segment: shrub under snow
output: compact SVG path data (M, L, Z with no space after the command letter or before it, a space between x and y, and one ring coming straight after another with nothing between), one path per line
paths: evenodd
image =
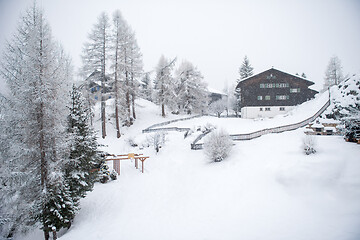
M204 144L204 149L206 154L210 159L212 161L216 162L220 162L226 158L229 154L231 150L233 143L228 133L224 130L215 130L209 134L206 138Z
M304 139L303 140L303 148L306 155L315 154L316 152L315 148L316 144L316 142L314 136L310 135L306 135Z

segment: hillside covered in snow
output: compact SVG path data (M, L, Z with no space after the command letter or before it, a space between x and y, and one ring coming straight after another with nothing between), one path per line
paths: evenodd
M145 173L141 173L130 160L121 162L121 174L116 181L112 181L106 184L96 184L94 189L81 203L81 209L70 230L61 232L59 240L82 239L94 240L103 239L197 239L260 239L277 240L281 239L306 240L310 239L345 240L356 240L360 235L360 162L356 156L360 156L360 148L358 144L346 143L341 136L315 136L317 154L306 156L303 151L302 144L305 135L303 129L277 134L269 134L253 140L236 142L231 151L229 158L219 163L210 163L203 151L194 151L190 149L191 138L184 139L183 132L168 132L165 136L166 140L158 154L152 147L146 147L146 142L153 133L142 134L142 130L151 125L182 116L169 116L166 120L160 116L159 107L140 98L137 102L138 116L133 126L122 129L124 135L118 140L115 135L109 135L105 140L99 139L104 151L115 154L140 153L150 157L145 162ZM207 119L200 122L214 120L213 124L226 128L230 132L240 131L243 124L249 129L254 125L273 120L253 121L241 119ZM284 122L301 119L306 116L304 109L315 109L322 105L324 100L319 97L306 105L300 106L287 116L280 117ZM36 231L22 239L37 239L43 233ZM201 123L194 120L178 122L177 126L184 124L192 125ZM129 140L135 141L139 146L132 147Z

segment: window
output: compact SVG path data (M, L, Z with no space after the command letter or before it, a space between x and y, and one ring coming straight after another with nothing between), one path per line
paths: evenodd
M280 107L279 110L281 111L285 111L285 107Z
M267 83L266 85L265 83L265 88L275 88L276 86L276 84L274 83Z
M290 88L290 93L299 93L300 92L300 88Z
M271 111L271 108L267 107L266 109L265 107L265 111Z
M287 95L276 95L276 100L288 100L289 98L289 96Z
M287 83L276 83L275 87L276 85L276 88L284 88L289 87L289 84Z
M257 96L257 100L262 100L263 99L262 96Z
M263 108L260 108L260 111L263 111Z
M289 84L287 83L261 83L260 86L260 88L288 88L289 86Z
M266 95L265 98L265 100L270 100L271 99L269 95Z

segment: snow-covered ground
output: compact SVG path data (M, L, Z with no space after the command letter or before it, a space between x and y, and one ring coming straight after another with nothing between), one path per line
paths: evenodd
M124 136L118 140L111 132L105 140L99 140L108 146L103 149L115 154L132 152L141 153L150 157L145 163L145 174L134 168L134 163L130 161L122 161L119 179L105 184L96 184L94 191L81 201L81 209L70 230L60 237L61 240L85 239L89 240L114 239L130 240L143 239L210 239L227 239L308 240L313 239L340 240L355 240L360 238L360 145L346 142L339 136L315 136L317 143L317 154L306 156L301 148L304 135L304 129L278 134L271 134L249 141L236 142L228 159L219 163L210 163L202 150L196 151L190 150L190 138L184 139L183 133L171 132L166 135L167 141L158 154L151 148L140 149L130 147L125 140L132 138L139 142L145 141L147 134L141 134L141 130L155 123L166 121L159 114L161 109L150 103L140 99L137 103L138 118L131 128L123 130ZM221 119L221 125L233 133L243 124L258 123L255 121L235 119ZM24 239L38 239L40 232L35 232ZM176 126L187 123L179 121Z
M315 99L304 103L298 106L291 111L283 115L279 115L273 118L253 119L229 118L218 118L210 116L206 116L185 121L173 123L163 127L177 127L188 128L193 129L199 126L204 126L208 124L212 124L218 128L222 128L226 130L229 134L236 134L249 133L263 129L276 127L300 122L314 115L329 99L327 91L325 93L317 95Z

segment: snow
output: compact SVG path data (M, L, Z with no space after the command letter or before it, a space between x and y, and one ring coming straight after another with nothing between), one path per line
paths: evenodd
M139 141L145 140L147 134L141 134L141 130L155 123L174 118L173 115L165 119L160 116L160 108L144 100L137 101L138 118L132 127L123 129L123 138L117 139L108 126L109 136L100 142L107 145L104 150L116 154L132 152L141 153L151 157L145 161L145 174L134 168L134 161L121 161L121 174L116 181L112 181L106 184L96 184L94 191L81 201L81 209L70 229L59 234L61 240L83 239L92 240L121 239L125 240L144 239L195 239L235 239L300 240L319 239L336 240L340 239L355 240L360 236L360 158L360 145L346 142L339 136L315 136L317 153L307 156L303 152L302 146L305 128L279 134L269 134L253 140L236 142L229 157L220 163L211 163L206 157L204 151L194 151L190 149L191 138L184 139L183 133L171 132L167 133L167 141L158 154L151 148L140 149L131 147L125 142L129 137ZM234 133L257 128L300 119L309 115L304 109L318 109L323 103L318 99L308 104L300 106L287 117L279 117L277 122L270 118L260 121L209 118L204 120L195 119L193 123L177 122L176 126L183 124L188 125L205 122L209 119L215 119L214 123L218 124ZM28 234L25 239L41 239L41 231Z
M226 94L222 91L216 89L208 86L208 88L207 86L208 92L222 95L228 95Z
M204 126L207 124L212 124L218 128L222 128L226 130L229 134L236 134L249 133L264 129L292 124L300 122L314 115L328 100L328 92L317 95L315 99L304 103L298 106L294 109L287 113L283 115L279 115L273 118L250 119L232 118L219 118L211 116L206 116L187 121L172 123L163 127L174 127L189 128L193 129L199 126Z

